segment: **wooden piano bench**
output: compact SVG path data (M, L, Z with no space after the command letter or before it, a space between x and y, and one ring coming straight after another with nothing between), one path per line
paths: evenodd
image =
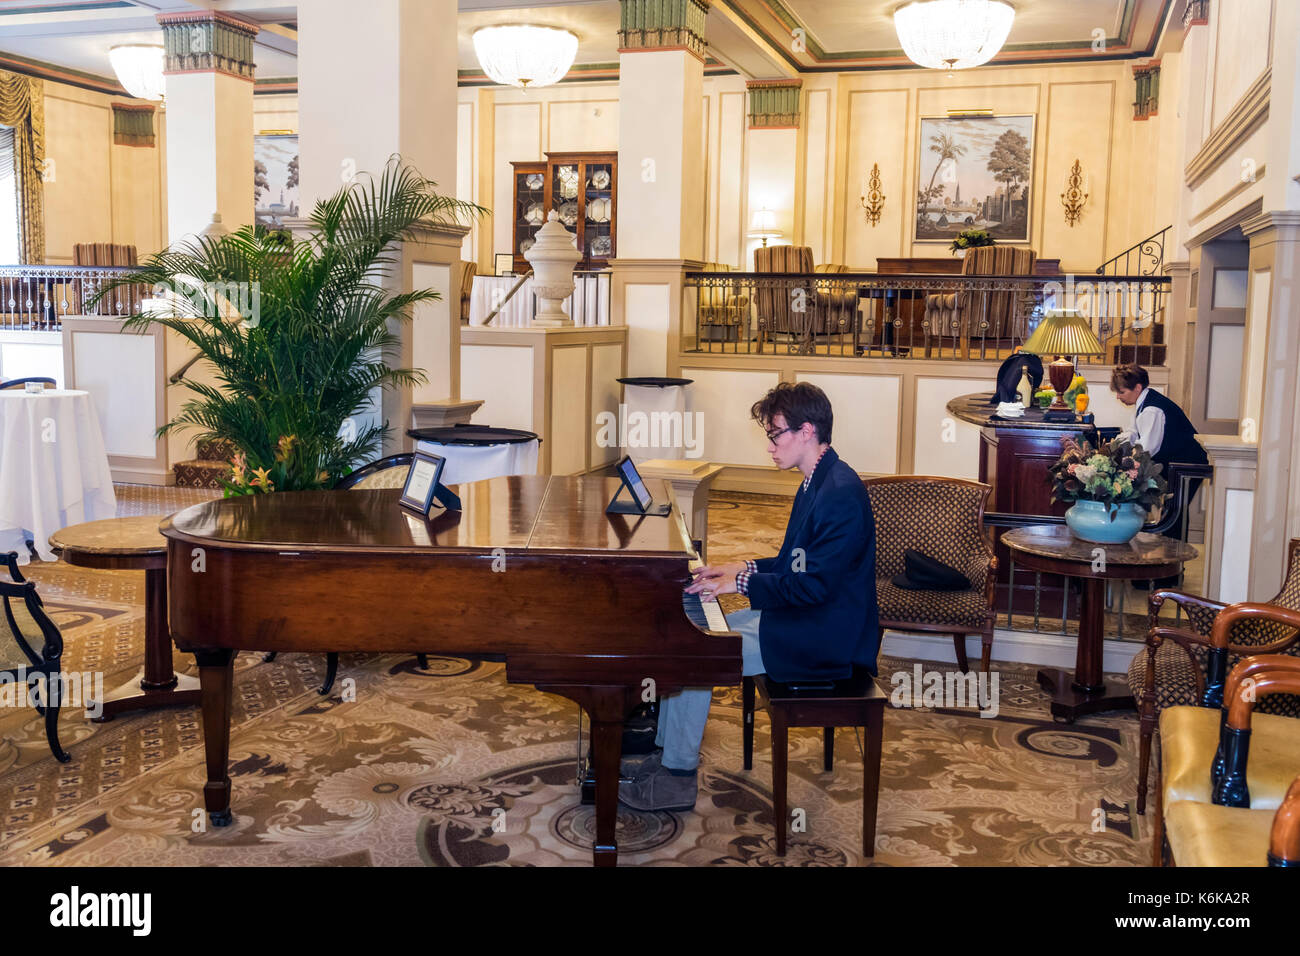
M824 731L824 771L833 769L834 732L837 727L864 727L863 853L866 858L873 858L878 802L882 745L883 717L887 696L868 672L859 669L848 679L824 683L784 684L762 675L744 677L742 683L744 768L751 771L753 764L753 739L756 690L759 705L768 712L771 724L773 780L773 813L777 856L784 856L789 823L787 803L788 731L791 727L822 727Z

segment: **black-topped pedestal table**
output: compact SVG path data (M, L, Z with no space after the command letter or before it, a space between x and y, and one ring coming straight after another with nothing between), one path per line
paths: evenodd
M1075 673L1057 668L1039 669L1038 682L1053 696L1051 711L1055 718L1071 722L1080 716L1104 710L1133 709L1136 703L1124 681L1103 676L1103 618L1106 581L1168 577L1179 573L1181 564L1197 557L1197 549L1182 542L1159 535L1140 533L1127 544L1100 544L1076 538L1066 525L1036 525L1007 531L1001 538L1017 563L1042 572L1078 578L1082 587Z
M196 706L200 704L199 678L175 674L172 655L173 647L168 627L166 573L167 547L159 526L165 516L147 516L104 519L65 527L49 536L49 546L71 565L105 570L144 570L145 577L146 632L144 668L134 680L106 694L101 715L95 721L106 721L121 713L161 706Z

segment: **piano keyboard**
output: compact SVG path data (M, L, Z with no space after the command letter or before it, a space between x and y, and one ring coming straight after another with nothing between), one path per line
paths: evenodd
M726 633L730 630L721 607L716 600L703 601L699 594L689 594L683 593L683 608L689 620L698 627L707 631Z

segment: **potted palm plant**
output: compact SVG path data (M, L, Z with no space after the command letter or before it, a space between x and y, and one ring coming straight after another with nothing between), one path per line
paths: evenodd
M373 389L409 387L426 381L422 370L393 366L399 340L392 323L410 321L415 303L441 298L432 288L395 293L382 285L387 272L398 260L392 244L412 237L420 225L457 223L487 210L437 193L434 184L395 155L378 178L363 174L315 206L309 218L310 234L301 238L253 224L221 237L203 236L155 254L136 272L106 285L99 297L120 285L152 284L154 303L126 321L127 330L162 325L188 340L211 366L219 386L183 378L180 384L192 393L178 415L158 431L195 428L199 439L227 442L235 448L227 494L326 488L380 451L388 424L356 427L357 415L370 407Z

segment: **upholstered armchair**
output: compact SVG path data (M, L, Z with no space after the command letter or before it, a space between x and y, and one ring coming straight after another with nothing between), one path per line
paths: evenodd
M953 337L954 348L970 359L970 339L1004 340L1002 345L1025 339L1028 335L1027 320L1028 313L1022 292L988 292L976 290L926 296L924 314L925 346L927 358L931 355L933 337L938 337L941 348L944 337ZM1006 246L985 246L967 249L962 264L962 276L1030 276L1034 274L1036 253L1033 249Z
M849 285L843 280L826 279L816 281L816 311L813 331L815 335L855 333L858 319L859 297L856 285ZM820 264L815 267L814 273L825 275L841 275L852 271L849 266L840 264Z
M771 280L760 280L755 295L758 342L758 352L762 351L764 341L769 335L790 334L810 346L816 307L816 291L811 277L814 272L813 252L809 246L766 246L754 249L754 272L759 273L798 273L810 275L808 280L795 279L782 283Z
M1300 694L1300 659L1289 655L1263 654L1245 658L1227 677L1223 709L1181 706L1167 708L1161 715L1161 769L1154 850L1157 866L1169 856L1180 866L1223 866L1300 865L1300 722L1294 718L1260 714L1260 707L1273 696ZM1260 604L1237 604L1220 613L1216 629L1225 632L1241 620L1264 618L1293 628L1300 624L1300 613Z
M1153 735L1162 712L1173 705L1218 707L1222 699L1224 675L1246 655L1278 653L1300 657L1300 631L1262 616L1240 618L1226 632L1225 647L1213 654L1212 633L1217 618L1227 605L1172 589L1158 589L1149 596L1149 628L1144 649L1134 656L1127 671L1128 685L1138 702L1140 729L1140 752L1137 811L1145 813ZM1281 590L1266 604L1300 612L1300 537L1289 542L1287 571ZM1259 702L1259 713L1300 717L1300 696L1279 693ZM1163 626L1157 614L1167 600L1176 603L1188 617L1184 627Z
M991 486L969 480L922 476L887 476L864 481L871 502L876 534L876 582L880 627L952 634L958 663L964 673L969 669L965 644L968 633L980 633L982 641L982 669L989 672L995 615L996 557L984 529L983 514ZM958 570L970 580L971 588L959 591L908 590L894 585L891 579L904 571L904 552L913 548Z
M73 265L88 267L133 267L138 264L136 247L132 245L105 243L81 243L73 245ZM55 299L60 307L60 314L78 315L84 313L84 306L98 289L100 284L91 284L79 279L74 279L61 289L56 287ZM137 311L142 301L151 294L150 286L133 285L120 288L114 295L114 302L101 302L98 308L99 314L118 314L125 316Z
M733 281L728 283L714 280L715 283L699 287L698 314L701 340L736 340L742 332L736 331L745 327L749 309L750 297L742 293L740 283ZM708 273L728 273L732 271L730 265L722 263L706 263L701 271Z
M470 303L474 279L477 273L477 263L470 261L461 261L459 265L459 274L458 279L460 318L461 324L469 324Z

